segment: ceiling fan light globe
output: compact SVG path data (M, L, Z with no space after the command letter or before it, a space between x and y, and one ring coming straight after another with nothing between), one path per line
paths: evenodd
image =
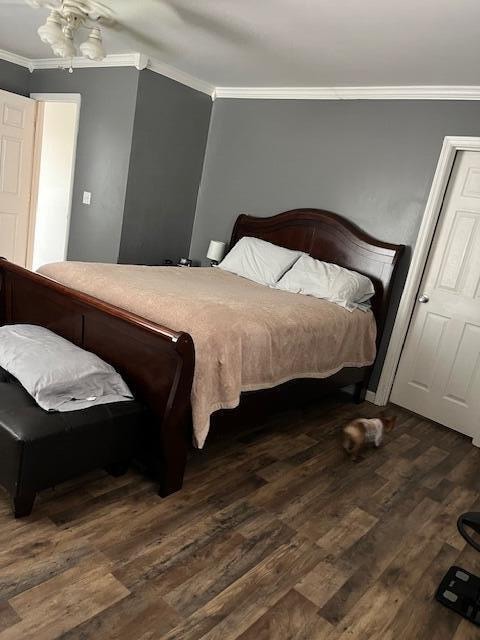
M74 57L76 55L76 51L75 47L70 39L63 37L62 40L52 45L52 49L54 54L59 57L68 58Z
M37 32L41 40L46 44L53 45L63 39L62 25L60 16L57 11L52 11L45 23L38 28Z
M105 51L103 47L100 30L98 28L94 28L91 32L88 39L79 46L80 50L83 56L91 60L100 61L104 59L106 55Z
M103 46L101 29L97 24L100 19L107 24L113 24L112 13L97 0L25 0L32 6L37 4L52 9L45 23L38 28L37 32L42 42L49 44L56 56L64 58L74 57L77 53L74 41L74 37L80 29L93 24L87 40L80 45L81 54L90 60L101 61L107 56Z
M84 41L80 46L80 51L84 57L92 60L99 61L103 60L105 56L105 53L102 46L99 46L88 41Z

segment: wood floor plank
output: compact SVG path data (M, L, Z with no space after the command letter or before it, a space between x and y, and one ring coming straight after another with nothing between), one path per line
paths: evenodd
M143 585L135 592L119 600L61 635L61 640L130 640L157 640L162 637L181 622L181 616L162 599L163 589L155 582L148 582Z
M355 507L352 511L345 516L338 524L327 533L317 540L318 546L328 551L335 557L341 554L364 536L378 521L375 517L357 507Z
M178 567L187 565L189 571L194 572L195 565L200 562L199 570L211 556L212 552L211 547L228 532L234 533L236 527L256 516L259 511L244 501L240 501L198 522L184 525L173 535L158 538L155 544L146 545L143 551L136 545L134 554L128 554L128 546L123 560L119 557L116 548L113 555L117 567L115 573L123 583L132 588L146 580L151 580L161 576L165 579L172 568L174 572ZM107 550L108 557L112 558L111 551Z
M342 565L340 561L334 561L326 560L320 562L296 584L295 589L319 608L323 606L345 583L351 574L353 570Z
M376 637L383 638L386 629L397 613L398 609L417 586L418 582L425 570L437 555L442 545L441 541L437 539L432 531L427 534L424 529L408 545L400 544L398 553L379 578L363 596L342 621L343 632L339 636L339 640L344 640L348 638Z
M443 576L449 567L454 564L458 555L458 551L448 545L443 544L414 587L409 595L398 608L394 616L386 628L382 628L377 637L372 637L372 640L396 640L403 637L414 638L418 629L428 629L433 639L446 640L452 637L455 627L460 621L460 617L454 616L433 599L436 590ZM425 606L425 602L430 602L432 606Z
M365 450L360 461L354 464L341 448L341 428L354 417L374 417L383 410L368 403L353 405L340 394L240 429L237 435L215 436L205 451L191 453L183 490L163 500L157 496L154 483L133 470L121 478L113 478L100 471L73 480L52 491L42 492L31 518L13 520L6 497L0 494L0 640L298 640L474 640L479 630L433 600L436 588L447 568L454 563L480 575L480 554L467 546L455 527L459 512L480 509L480 451L465 437L393 405L386 412L398 415L396 428L386 435L382 448Z
M84 563L49 580L10 599L9 603L22 620L0 633L0 640L37 638L41 640L54 638L129 595L129 591L101 566L92 567L90 563Z
M245 539L240 536L236 539L232 539L228 550L224 550L217 558L201 571L167 594L164 599L185 617L187 617L227 588L231 584L259 564L262 559L269 555L272 551L292 538L294 532L281 522L277 522L276 528L271 527L255 536Z
M257 471L256 474L268 482L271 482L281 477L292 470L293 466L288 460L277 460L271 464Z
M282 516L282 520L294 523L296 528L311 539L316 541L339 525L344 518L356 508L366 495L374 494L385 484L383 479L375 474L369 474L360 481L353 483L349 491L340 490L330 497L321 494L304 514L294 516L289 509ZM304 525L301 521L308 517Z
M192 640L200 638L207 640L233 640L280 600L295 584L301 574L308 571L319 562L321 552L315 545L301 538L294 538L290 542L280 546L275 551L188 618L186 623L175 629L164 640L183 639L181 640Z
M40 537L38 541L28 546L15 547L0 559L0 598L8 599L26 590L34 587L74 566L84 559L89 558L104 563L105 558L98 550L83 539L65 535L57 530L54 535L50 535L46 540Z
M342 559L354 568L352 575L320 611L322 616L335 625L342 621L364 594L379 578L396 556L400 545L409 532L432 517L432 513L428 507L430 503L434 515L439 507L434 501L426 502L424 490L418 489L406 497L400 494L397 499L397 508L389 513L387 517L381 520L364 536L344 553Z
M479 636L479 632L478 627L475 626L470 622L466 620L462 620L457 628L452 640L478 640Z
M328 637L332 631L331 625L319 617L315 606L296 591L290 591L244 632L238 636L238 640L322 640Z
M21 621L20 617L6 600L2 600L4 601L0 601L0 632L14 625L15 625Z

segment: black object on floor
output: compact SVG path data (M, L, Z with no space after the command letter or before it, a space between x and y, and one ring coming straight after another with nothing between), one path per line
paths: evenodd
M436 592L436 599L442 604L480 627L480 578L459 567L453 566L448 570ZM480 552L480 538L476 541L467 529L467 527L477 534L480 534L480 512L468 512L461 515L457 521L457 528L462 537L475 549Z
M480 578L461 568L453 565L448 571L442 580L436 594L436 599L442 604L478 626L480 626Z
M460 533L467 542L475 549L480 552L480 537L478 540L474 540L469 532L467 532L466 527L469 527L478 534L480 534L480 512L468 512L463 514L458 518L457 523L457 527Z

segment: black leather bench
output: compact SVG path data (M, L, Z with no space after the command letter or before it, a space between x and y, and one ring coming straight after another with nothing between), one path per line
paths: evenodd
M145 408L137 401L129 401L100 405L72 412L47 412L40 408L14 377L0 368L0 484L10 495L15 518L31 514L37 492L97 468L104 468L114 475L120 475L126 471L137 450L146 418Z

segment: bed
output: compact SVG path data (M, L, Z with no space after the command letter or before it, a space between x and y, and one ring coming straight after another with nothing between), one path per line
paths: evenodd
M85 265L69 263L44 267L44 275L32 273L3 260L0 265L2 279L1 320L5 323L28 322L45 326L112 363L122 374L137 396L149 405L155 417L155 426L151 435L149 465L160 481L160 495L167 495L181 488L187 454L192 416L197 444L204 445L210 414L217 410L236 406L241 392L275 386L291 378L328 378L330 385L355 384L358 398L364 394L374 354L369 346L374 340L375 323L368 312L357 311L351 314L325 301L269 289L216 269L181 269L111 265ZM375 240L336 214L318 210L298 209L267 218L240 215L231 237L231 247L243 236L252 236L292 249L304 251L318 259L339 264L368 276L376 289L371 308L376 320L377 343L381 336L394 272L403 247ZM266 341L269 351L259 359L269 361L268 375L264 372L257 378L247 368ZM328 352L333 327L337 327L335 356L329 363ZM241 338L237 339L250 315L259 316ZM264 337L263 327L276 324L275 332ZM323 355L320 365L311 360L311 353ZM245 369L240 384L235 374L239 366ZM281 361L284 344L290 364ZM322 342L322 325L330 338ZM231 297L231 304L225 304L226 295ZM235 316L240 319L235 330ZM228 369L229 358L234 364Z

